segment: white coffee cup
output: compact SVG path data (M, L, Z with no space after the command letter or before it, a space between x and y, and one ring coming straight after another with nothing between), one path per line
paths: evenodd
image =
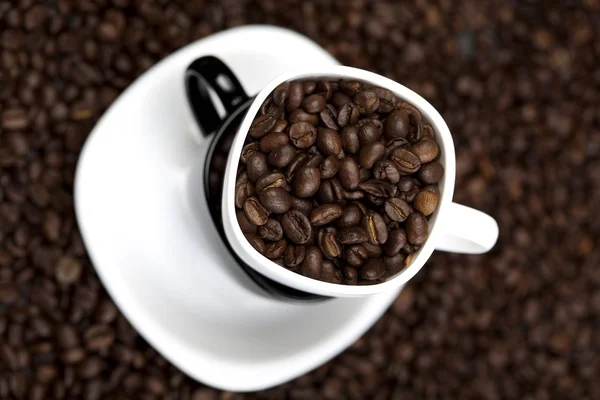
M455 183L456 160L453 140L447 124L437 110L421 96L401 84L377 74L363 70L344 66L333 65L301 70L293 70L283 73L268 84L256 95L238 129L229 153L224 177L221 213L222 227L230 248L240 260L258 274L287 287L313 295L329 297L354 297L370 295L385 292L406 284L423 267L435 249L449 252L474 254L487 252L492 248L498 237L498 225L493 218L477 210L452 202ZM437 208L429 220L429 236L419 251L414 254L410 264L394 276L382 283L355 286L329 283L306 277L282 267L261 254L251 246L245 237L237 221L234 197L236 178L243 146L251 125L264 101L280 83L301 79L356 80L390 90L399 98L415 106L434 129L437 141L440 146L439 162L444 166L444 174L439 184L441 197ZM234 99L233 104L242 102ZM240 84L236 80L234 86Z

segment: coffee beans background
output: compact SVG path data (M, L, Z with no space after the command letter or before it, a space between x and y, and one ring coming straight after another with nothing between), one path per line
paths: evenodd
M600 220L596 214L600 198L600 32L600 3L596 0L549 2L533 0L432 1L418 0L409 2L245 0L200 1L88 0L72 1L0 0L0 398L220 399L343 398L600 399L600 334ZM73 217L72 190L74 167L83 142L99 116L135 77L166 55L185 44L228 27L260 22L290 27L311 37L344 63L382 73L418 91L441 111L453 131L458 155L456 200L483 210L496 217L500 225L500 242L490 254L476 257L436 253L377 324L347 351L318 369L285 385L260 393L242 395L213 391L187 378L154 352L119 314L101 286L87 258Z

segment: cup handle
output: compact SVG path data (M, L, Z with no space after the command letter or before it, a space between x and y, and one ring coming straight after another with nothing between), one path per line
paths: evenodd
M436 244L436 250L458 253L473 254L480 254L489 251L494 245L498 239L499 231L497 222L490 216L482 212L466 206L451 202L442 222L443 233Z
M186 70L184 80L186 95L196 122L204 136L208 136L220 127L224 119L220 117L210 93L211 89L217 96L226 112L226 116L230 114L249 99L240 82L228 66L219 59L213 56L204 56L193 61Z

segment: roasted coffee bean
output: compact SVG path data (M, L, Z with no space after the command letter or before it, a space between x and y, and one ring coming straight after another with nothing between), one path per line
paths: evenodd
M266 189L277 188L286 188L288 184L285 177L282 173L278 172L273 172L265 175L256 182L255 189L257 193L259 193Z
M317 195L319 201L324 204L328 204L337 203L331 180L323 180L319 188Z
M257 151L250 155L248 159L247 167L247 171L248 177L250 182L255 183L263 176L269 172L269 168L267 163L267 159L265 154Z
M301 122L305 122L310 124L314 126L319 123L319 116L315 114L310 114L301 109L296 110L291 112L288 121L290 126L296 123Z
M360 141L358 137L358 129L356 125L351 125L343 128L341 132L341 136L342 146L344 151L349 154L357 154L360 150Z
M290 137L286 134L281 132L273 132L264 136L260 139L259 146L260 151L264 153L269 153L275 149L288 143Z
M381 246L372 243L368 241L362 244L362 245L367 253L369 258L381 258L383 253Z
M403 248L406 243L406 232L402 229L396 229L389 232L389 236L387 241L384 247L385 254L388 256L392 256L398 253Z
M253 142L246 144L243 148L240 160L245 164L247 164L250 156L251 155L258 150L259 144L258 142Z
M357 188L360 182L359 175L359 166L351 157L347 157L341 160L340 167L338 173L339 179L343 187L348 190L353 190Z
M342 216L337 219L336 224L340 229L347 228L359 225L362 219L362 210L356 204L351 204L343 208Z
M326 80L318 80L317 83L316 87L315 92L322 95L328 100L331 98L333 91L333 87L330 81Z
M324 126L331 129L338 131L339 127L337 123L337 118L338 114L336 109L333 105L329 104L320 112L320 119Z
M342 127L342 128L348 125L352 125L357 123L360 116L360 112L358 107L353 103L347 103L340 109L338 113L337 122L338 126Z
M310 200L293 197L292 202L292 208L301 212L308 217L313 208L312 203Z
M379 106L376 111L379 113L387 113L391 112L394 108L396 104L396 98L394 94L390 91L386 89L379 87L369 89L376 94L379 99Z
M406 192L410 191L415 188L415 183L413 179L405 176L399 179L397 186L400 192Z
M275 124L271 130L271 132L285 132L287 127L288 127L288 123L287 121L282 119L278 119Z
M304 163L303 167L315 168L319 168L321 165L323 161L323 157L319 154L313 154L308 157L308 158L306 162Z
M422 132L423 139L428 139L435 140L435 132L432 126L428 124L424 124L426 125L423 125Z
M383 143L379 142L373 142L361 147L359 154L359 163L362 167L366 168L371 169L376 162L381 160L385 155L385 147Z
M343 208L337 204L323 204L313 209L310 215L310 221L313 226L320 226L328 224L341 216L343 212Z
M424 215L428 216L434 212L437 207L439 200L439 195L435 192L430 191L424 189L417 194L414 200L413 204L415 209Z
M392 184L397 184L400 179L400 174L397 167L395 163L389 160L383 160L375 163L373 167L373 175L376 179L380 180L384 180Z
M365 263L359 270L359 278L368 280L372 281L381 278L384 274L386 270L386 267L383 261L378 259L368 259Z
M276 219L269 218L266 224L262 225L263 226L258 227L258 233L259 237L265 240L272 241L280 241L283 237L283 230L279 221L275 220Z
M347 266L343 268L344 281L346 285L356 285L358 281L358 272L356 269L349 266Z
M296 150L293 146L289 144L284 145L276 148L268 155L267 160L270 165L277 168L284 168L293 160L296 155Z
M301 273L305 276L315 279L319 279L321 275L322 270L323 256L321 252L318 247L314 246L309 246L306 250L305 256L301 266Z
M310 95L314 93L316 89L317 84L316 81L312 80L307 80L302 82L303 84L304 92L306 95Z
M320 173L318 168L312 167L303 167L296 173L293 179L292 185L296 196L302 198L306 198L314 195L318 190L321 183L321 178Z
M298 109L301 105L304 98L304 90L302 82L292 82L290 85L289 94L288 94L286 107L287 111L292 111Z
M413 245L420 245L424 244L427 238L429 233L428 228L428 223L426 218L421 213L417 212L412 212L408 217L405 224L406 228L406 235L409 243Z
M326 100L324 96L320 94L313 94L308 96L303 100L302 104L302 108L307 112L312 114L319 113L325 108L326 104Z
M383 261L384 261L388 275L388 276L392 276L398 273L404 269L405 265L406 256L403 252L399 252L394 255L388 257L384 257Z
M444 173L444 169L442 165L438 162L434 161L423 166L419 171L417 175L420 181L426 184L434 184L438 183L441 179Z
M289 95L290 91L290 83L286 82L283 82L274 89L272 97L273 99L273 103L279 106L283 106L285 105Z
M349 200L359 200L365 197L365 192L364 192L360 190L356 190L354 191L344 191L344 199Z
M359 183L359 188L369 194L376 197L386 197L386 198L395 196L397 191L397 187L387 182L381 180L375 179L374 179Z
M336 283L336 272L337 270L335 266L331 261L327 260L323 260L322 265L322 270L321 275L319 279L325 282L334 283Z
M252 223L248 218L244 212L240 210L239 209L236 213L236 215L237 221L243 233L256 233L257 231L257 225Z
M384 135L386 139L390 140L398 138L408 138L409 132L409 117L408 113L404 110L400 109L401 110L396 109L390 113L387 117L384 122Z
M306 252L306 247L301 245L288 245L285 251L284 258L284 262L287 267L292 268L296 268L301 265L304 260Z
M358 129L358 136L361 146L366 146L366 145L380 140L381 134L377 127L371 122L367 122L360 125Z
M404 222L413 211L411 206L405 201L401 199L396 197L397 198L392 198L386 201L384 208L386 215L392 220L398 222Z
M334 92L331 98L331 104L338 110L342 108L345 104L352 102L352 98L348 96L341 92Z
M400 172L407 174L412 174L418 171L421 166L420 160L418 156L406 149L402 148L395 148L390 155L390 159L396 164Z
M295 147L301 149L305 149L313 145L317 139L317 132L316 127L306 122L298 122L291 125L290 130L289 136L292 143Z
M341 80L339 84L340 88L341 91L345 94L352 97L356 95L357 93L363 89L363 86L361 82L352 80L350 81L345 80Z
M269 211L275 214L283 214L290 210L292 206L292 196L284 189L280 187L274 187L265 189L260 192L259 197L260 201L265 208Z
M340 244L336 238L336 232L335 228L327 228L319 230L317 237L317 241L318 245L322 252L325 257L332 259L340 257L342 254L342 248Z
M287 248L287 242L284 238L275 242L265 244L264 255L268 258L273 259L277 259L283 256Z
M342 150L342 144L340 136L335 130L329 128L319 127L317 133L317 144L318 148L324 156L334 155L338 155Z
M246 216L250 222L256 225L260 226L266 224L270 213L260 202L256 197L251 197L246 200L243 207Z
M354 244L356 245L347 246L344 252L344 258L348 264L354 267L359 267L364 264L364 263L368 258L368 254L364 247L359 244Z
M340 243L345 245L354 244L358 244L363 243L369 240L369 236L367 232L363 227L359 226L355 226L347 228L340 230L337 237Z
M418 245L412 244L407 241L407 242L402 249L403 252L407 254L413 254L419 250L420 249L420 245Z
M379 99L377 95L374 91L370 90L362 90L356 94L353 99L355 103L359 109L360 113L364 115L369 115L373 113L378 109L380 104Z
M378 245L385 244L388 238L388 231L383 217L378 213L374 211L367 211L363 217L362 226L368 235L369 241L373 244Z
M265 244L263 240L261 238L254 234L244 234L245 237L253 248L259 252L259 253L264 254L265 248Z
M420 113L416 112L409 112L409 133L408 138L410 142L414 144L422 139L422 123Z
M307 217L298 210L291 210L284 215L281 222L282 227L287 237L293 242L297 244L304 244L308 242L312 235L312 227Z
M262 137L268 133L273 127L277 121L277 117L271 114L266 114L258 117L254 120L251 126L249 131L249 135L253 138L257 139Z
M273 103L271 95L263 102L260 108L259 113L261 115L272 115L277 117L278 119L281 114L281 107L278 106Z
M336 155L330 155L323 161L319 168L322 179L329 179L333 177L338 173L340 165L340 161Z
M409 203L413 203L414 200L416 196L420 191L418 187L414 187L414 188L407 192L399 193L398 198L404 200Z
M419 157L421 164L426 164L436 159L439 154L439 147L435 141L431 139L424 139L417 142L411 147L410 151Z
M330 180L333 193L334 203L338 203L342 202L345 198L346 192L343 186L340 181L337 177L335 177L331 179Z
M307 153L297 153L293 160L287 165L285 172L288 181L292 181L297 171L304 166L309 157Z
M235 190L235 207L242 208L244 203L248 197L251 197L254 193L254 185L250 182L249 182L247 173L243 172L236 181Z

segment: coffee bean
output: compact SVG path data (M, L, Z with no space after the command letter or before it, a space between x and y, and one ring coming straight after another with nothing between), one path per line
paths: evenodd
M359 177L359 168L356 162L351 158L347 157L341 160L339 171L338 173L340 181L344 188L348 190L352 190L357 188L360 182Z
M329 104L320 112L320 119L325 127L338 131L339 127L337 123L337 118L338 114L336 109L333 105Z
M373 167L373 175L376 179L380 180L384 180L392 184L398 183L400 179L400 174L397 167L395 163L389 160L383 160L375 163Z
M236 218L242 232L245 233L256 233L257 231L257 225L256 225L251 222L243 211L240 210L236 212Z
M335 130L327 128L319 127L317 135L317 145L320 151L326 156L339 154L342 150L342 143L339 134Z
M354 244L356 245L347 246L344 252L344 258L348 264L354 267L359 267L364 264L364 263L368 258L367 252L363 246L359 244Z
M66 348L71 348L76 346L79 342L78 338L77 333L74 327L67 325L62 325L57 327L55 331L56 341L59 347Z
M298 122L291 125L290 130L289 136L293 145L300 149L304 149L310 147L317 139L317 132L316 128L312 125L306 122Z
M323 157L319 154L313 154L308 157L308 158L306 162L304 163L303 167L315 168L319 168L321 165L323 161ZM313 148L312 146L311 149Z
M396 104L396 98L394 94L390 91L386 89L378 87L376 87L369 90L373 91L379 99L379 106L376 111L380 113L387 113L391 112L394 108Z
M304 244L308 242L312 235L312 228L310 222L306 216L297 210L290 210L283 217L281 223L284 232L291 241L297 244Z
M380 104L379 99L377 95L374 91L370 90L363 90L354 95L354 103L358 106L360 113L365 115L369 115L373 113L378 109Z
M421 166L420 160L418 156L406 149L402 148L395 148L390 155L390 159L396 164L400 172L407 174L412 174L418 171Z
M341 283L341 279L336 277L336 271L338 271L334 264L331 261L325 260L322 263L322 270L321 275L319 279L325 282L334 283Z
M439 154L439 147L435 141L431 139L423 139L412 145L410 151L419 157L421 164L426 164L436 159Z
M287 127L288 127L288 121L282 119L278 119L275 124L271 130L271 132L285 132Z
M409 131L408 138L410 142L414 144L422 139L422 122L421 117L419 112L411 111L413 112L409 112Z
M412 207L405 201L399 198L393 198L386 201L384 207L386 215L393 221L401 222L405 221L412 212Z
M309 216L310 212L311 212L313 207L311 201L304 199L293 197L292 202L292 208L301 212L306 216Z
M360 91L364 88L361 82L357 81L353 81L341 80L339 86L340 84L340 90L345 94L349 96L354 96Z
M57 261L55 268L55 276L58 283L62 285L70 285L78 281L80 277L82 272L82 268L81 263L72 257L67 256L63 256Z
M368 259L365 263L359 270L359 278L364 279L371 281L376 280L382 277L386 270L385 264L382 260L374 259Z
M259 144L258 142L253 142L246 144L243 148L240 160L245 164L247 164L250 156L251 155L258 150Z
M306 198L314 195L318 190L321 183L321 179L319 170L314 167L304 167L299 170L295 175L292 183L295 195L301 198Z
M268 156L267 160L270 165L277 168L284 168L292 161L296 154L296 150L293 146L289 144L285 144L274 149Z
M318 232L317 239L318 244L324 256L328 258L333 259L341 256L342 252L342 247L338 242L336 238L336 232L335 228L326 228L322 229Z
M254 249L258 251L259 253L264 254L265 250L265 244L263 240L261 238L254 234L244 234L244 235L246 239Z
M383 259L386 266L386 271L387 269L388 276L392 276L398 273L404 269L405 265L405 261L407 257L403 252L399 252L394 255Z
M297 171L304 166L309 157L307 153L297 153L293 160L287 166L285 171L286 177L288 181L292 181Z
M22 108L11 108L3 110L1 119L2 123L2 127L7 130L21 130L27 127L29 122L27 115L26 110Z
M345 245L352 244L360 244L365 242L369 240L369 236L367 232L363 227L359 226L355 226L343 229L338 233L337 239L340 243Z
M418 173L418 177L420 181L426 184L434 184L438 183L441 179L444 173L444 168L439 162L435 161L425 165L420 169Z
M389 232L389 236L387 241L384 247L385 254L388 256L393 256L398 253L399 253L406 243L406 232L402 229L396 229Z
M390 184L390 183L381 180L375 179L374 179L359 183L359 188L369 194L376 197L386 197L386 198L395 196L397 191L397 187Z
M304 98L304 90L302 82L291 82L289 90L289 94L287 98L287 103L286 107L287 111L292 111L298 109L301 105Z
M290 113L288 120L290 126L296 123L301 122L305 122L309 124L314 126L319 123L319 115L313 114L308 113L301 109L296 109Z
M333 91L333 86L331 82L327 80L319 80L316 85L316 87L315 92L322 95L328 100L331 98Z
M270 212L266 209L256 197L251 197L246 200L243 207L245 215L249 221L255 225L259 226L263 225L267 223Z
M279 188L287 188L288 185L285 177L282 173L278 172L273 172L263 176L257 181L255 187L256 192L259 193L266 189Z
M321 252L318 247L314 246L309 246L306 250L305 256L301 266L301 273L305 276L310 278L317 279L321 276L322 268L323 256Z
M358 281L358 272L356 269L349 266L347 266L343 268L344 280L345 284L350 285L356 285Z
M385 222L383 218L379 213L372 211L367 211L363 217L362 225L368 235L369 240L371 243L376 245L385 244L388 238L388 231Z
M412 212L408 217L406 221L406 235L409 243L413 245L420 245L424 244L427 238L429 233L428 228L428 223L426 218L421 213L417 212Z
M352 102L352 99L348 96L341 92L334 92L331 98L331 104L338 110L342 108L345 104Z
M343 210L341 206L337 204L323 204L313 209L310 215L310 221L313 226L320 226L328 224L341 216L343 212Z
M315 92L317 85L316 81L312 80L307 80L302 82L303 84L304 93L307 95L313 94Z
M362 213L361 208L354 204L350 204L344 208L341 216L337 219L336 223L339 229L347 228L359 225L362 219Z
M338 126L342 127L342 128L348 125L353 125L357 123L359 119L360 115L360 110L355 104L351 102L346 104L342 106L338 113L337 122Z
M400 109L401 110L396 109L390 113L387 117L384 122L384 135L386 139L390 140L398 138L408 138L409 132L409 117L408 113L404 110Z
M242 208L244 203L248 197L252 196L254 193L253 183L249 182L247 173L243 172L236 181L235 190L235 207Z
M344 151L350 154L357 154L360 150L360 142L358 136L358 127L354 125L350 125L343 128L341 132L341 136L342 146Z
M285 105L289 95L290 91L290 84L287 82L283 82L274 89L272 97L273 99L273 103L279 106L283 106Z
M340 161L336 155L330 155L323 161L319 168L322 179L328 179L334 177L338 172L340 165Z
M376 162L381 160L385 155L385 146L380 142L374 142L362 147L359 153L359 163L362 167L366 168L371 169Z
M259 237L265 240L272 241L280 241L283 237L283 230L280 223L276 219L269 218L266 224L259 227L257 231Z
M288 245L285 252L284 257L284 261L285 265L291 268L295 268L299 266L304 260L306 252L306 247L299 245L296 246L292 245Z
M435 132L432 126L428 124L424 124L422 129L422 133L423 139L428 139L435 140Z
M370 122L367 122L360 125L358 129L358 136L361 146L366 146L366 145L380 140L381 134L380 132L374 124Z
M272 259L276 259L283 256L287 248L287 242L284 238L275 242L269 243L265 245L264 255L268 258Z
M292 205L292 198L290 194L284 189L280 187L275 187L262 190L259 195L260 201L265 208L269 211L275 214L282 214L286 212L291 209Z
M259 152L255 152L249 156L247 166L247 171L248 177L250 182L255 183L263 176L269 172L269 168L267 163L266 154Z
M324 109L326 105L326 101L325 97L320 94L313 94L308 96L303 100L302 104L302 108L307 112L312 114L319 113Z
M437 207L439 200L439 196L437 193L427 190L423 190L417 194L414 200L414 208L421 213L426 216L428 216L434 212Z
M257 139L262 137L268 133L274 126L277 120L277 117L271 114L266 114L258 117L254 120L251 126L249 131L249 135L253 138Z
M319 201L324 204L331 204L337 202L336 198L331 181L332 180L323 180L319 188L317 196Z
M259 146L260 151L264 153L269 153L275 149L288 143L290 137L286 134L281 132L273 132L264 136L260 139Z

